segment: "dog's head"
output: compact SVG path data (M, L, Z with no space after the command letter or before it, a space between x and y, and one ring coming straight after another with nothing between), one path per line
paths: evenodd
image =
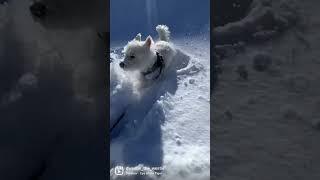
M123 52L125 56L123 61L118 65L125 70L142 70L146 68L151 62L153 55L152 51L151 50L151 46L153 43L151 36L148 36L146 40L145 41L141 41L141 34L138 34L135 39L129 42L128 43L125 47Z
M31 0L29 8L30 12L35 20L47 28L55 29L60 28L70 28L95 27L103 32L103 27L106 31L107 19L107 5L106 1L102 0L93 0L89 1L85 0L76 0L78 1L70 0Z

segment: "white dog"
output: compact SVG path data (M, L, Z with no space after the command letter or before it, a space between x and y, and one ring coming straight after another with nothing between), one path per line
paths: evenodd
M167 71L176 53L176 51L172 44L169 41L170 37L170 33L169 28L165 25L159 25L156 27L159 37L159 41L154 42L151 36L148 36L145 41L141 41L141 35L140 33L131 41L125 46L124 51L125 57L123 61L119 63L120 67L127 71L139 71L144 80L154 80L159 78L163 74Z

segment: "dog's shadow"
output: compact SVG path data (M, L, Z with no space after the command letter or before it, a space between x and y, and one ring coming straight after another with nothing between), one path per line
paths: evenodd
M166 97L174 95L176 93L178 86L178 79L177 70L183 68L189 64L190 57L179 51L178 52L175 62L170 69L170 71L155 82L148 88L140 99L140 100L132 104L128 107L124 116L121 121L120 128L111 134L112 141L116 143L111 143L111 146L111 166L115 166L120 163L126 166L132 166L142 165L150 167L160 167L163 163L163 147L161 126L167 119L167 110L171 108ZM114 163L112 159L117 159Z

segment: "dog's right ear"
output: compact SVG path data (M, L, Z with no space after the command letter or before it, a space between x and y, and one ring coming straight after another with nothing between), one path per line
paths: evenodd
M134 40L139 41L141 41L141 33L137 34Z

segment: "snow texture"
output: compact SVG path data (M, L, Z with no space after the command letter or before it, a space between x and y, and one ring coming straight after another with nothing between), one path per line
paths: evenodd
M240 41L263 41L267 40L284 31L290 27L296 24L299 19L300 10L297 6L297 0L284 0L280 1L266 0L254 0L251 4L249 11L246 16L242 19L238 21L225 24L225 25L214 28L213 33L215 38L215 43L219 45L224 44L236 43Z
M215 135L213 153L213 178L219 180L230 179L245 180L249 179L270 180L286 180L301 179L316 180L320 178L319 168L320 164L319 127L319 94L320 90L319 85L319 36L319 1L312 0L300 1L283 0L279 1L269 1L261 0L254 3L262 5L273 16L267 15L281 24L286 25L285 30L279 36L273 37L267 41L256 42L250 41L244 44L234 46L226 41L214 52L218 54L215 60L219 61L219 76L218 85L213 93L214 105L212 121L214 125L212 129ZM262 24L267 21L250 21L254 19L258 19L258 15L250 16L236 23L244 29L245 22L256 22L253 24ZM227 31L231 25L217 29ZM242 74L247 74L247 79L238 77ZM271 30L276 27L270 26ZM263 10L256 13L263 13Z

